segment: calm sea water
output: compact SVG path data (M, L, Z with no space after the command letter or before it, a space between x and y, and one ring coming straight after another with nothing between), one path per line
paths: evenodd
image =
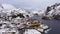
M31 18L36 19L37 19L41 21L45 24L46 24L51 28L53 29L47 33L50 34L60 34L60 20L44 20L39 17L39 16L35 16Z

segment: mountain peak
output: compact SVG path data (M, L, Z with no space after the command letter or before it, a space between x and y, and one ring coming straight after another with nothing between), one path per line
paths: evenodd
M16 9L13 5L9 4L1 4L2 8L7 10Z

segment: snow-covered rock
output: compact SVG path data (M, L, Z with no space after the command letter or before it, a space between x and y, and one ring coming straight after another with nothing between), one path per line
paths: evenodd
M34 29L28 29L28 30L23 33L25 34L42 34L40 32Z

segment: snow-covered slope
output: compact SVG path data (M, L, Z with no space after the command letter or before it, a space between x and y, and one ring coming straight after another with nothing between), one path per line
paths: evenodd
M20 8L15 8L13 5L9 4L1 4L0 7L0 12L2 15L5 14L6 14L5 17L8 16L10 16L15 15L16 17L16 15L21 13L22 14L25 16L29 13L25 11L27 10L25 10ZM4 14L2 14L2 13L3 13Z
M13 5L9 4L2 4L3 9L8 10L16 9Z
M0 4L0 12L9 13L12 11L10 10L16 9L13 5L9 4Z
M47 11L46 15L47 14L45 17L45 18L52 19L60 19L60 4L59 3L51 6L50 5L51 10L49 9L51 11Z

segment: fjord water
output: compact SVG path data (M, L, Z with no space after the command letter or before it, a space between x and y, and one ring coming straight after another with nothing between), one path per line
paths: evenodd
M54 20L56 19L50 20L45 20L40 18L42 17L38 16L35 16L31 18L36 19L37 19L41 21L45 24L49 26L51 29L47 34L60 34L60 20Z

